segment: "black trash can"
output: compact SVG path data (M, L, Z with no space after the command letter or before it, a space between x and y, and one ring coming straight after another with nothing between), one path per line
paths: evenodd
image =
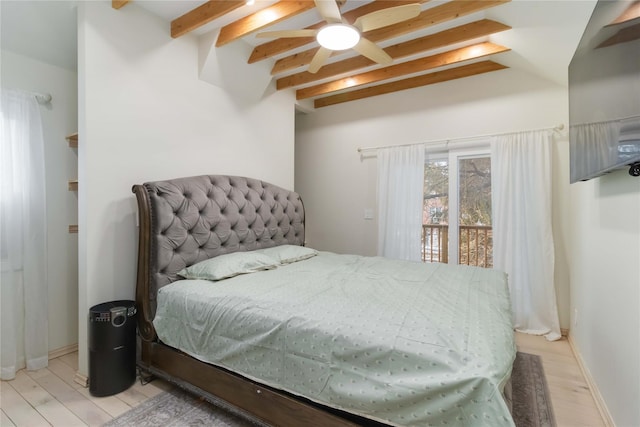
M116 394L127 389L135 382L136 374L136 312L135 301L127 300L117 300L96 305L90 308L89 319L89 388L91 395L100 397Z

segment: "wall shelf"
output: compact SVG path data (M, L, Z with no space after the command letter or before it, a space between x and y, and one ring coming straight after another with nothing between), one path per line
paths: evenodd
M78 133L73 133L75 134L68 135L66 138L68 142L69 147L73 148L77 148L78 146Z
M78 148L78 134L77 132L64 137L68 142L68 146L71 148ZM69 179L68 182L68 190L72 192L78 192L78 179ZM68 233L73 234L78 234L78 224L73 224L68 226Z

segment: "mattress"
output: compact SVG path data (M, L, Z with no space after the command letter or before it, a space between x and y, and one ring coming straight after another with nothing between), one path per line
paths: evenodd
M161 341L200 360L223 367L264 384L298 395L319 403L393 425L513 426L513 421L501 393L509 378L516 353L506 275L495 270L442 264L427 264L321 252L318 256L271 270L242 275L220 281L180 280L160 288L154 326Z

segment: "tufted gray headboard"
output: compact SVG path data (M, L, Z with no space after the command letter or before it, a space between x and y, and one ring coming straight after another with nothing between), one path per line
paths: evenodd
M305 237L303 204L298 194L259 180L242 177L219 175L205 175L162 181L150 182L134 186L133 191L137 196L140 223L139 236L138 271L136 297L138 303L140 332L144 339L151 340L155 338L155 331L151 322L155 314L157 289L178 279L177 272L187 266L226 253L252 250L286 244L303 245Z

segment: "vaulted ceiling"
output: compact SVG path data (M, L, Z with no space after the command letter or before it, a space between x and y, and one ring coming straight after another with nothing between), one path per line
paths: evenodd
M567 67L595 4L596 0L502 0L420 0L421 14L415 19L365 33L366 37L372 39L394 59L389 66L379 66L349 50L328 58L327 64L314 74L306 72L311 57L319 45L311 38L270 40L254 36L262 31L300 29L320 24L322 19L311 0L256 0L254 5L247 5L245 0L112 0L113 7L140 7L165 20L167 35L175 37L197 37L211 44L210 52L233 52L234 65L229 69L235 74L241 64L245 75L259 76L264 81L253 85L264 88L263 83L272 80L279 90L295 91L299 98L298 105L303 110L382 94L508 68L532 74L559 85L567 84ZM76 43L75 25L77 0L51 1L2 1L2 48L71 69L76 69ZM406 0L340 0L342 13L349 22L368 12L393 5L411 3ZM215 48L218 36L222 47Z
M402 4L419 3L421 12L417 18L362 34L384 49L394 59L390 65L380 66L350 50L334 54L316 74L305 71L319 44L311 37L273 40L255 37L263 31L313 28L322 24L321 17L312 0L256 0L252 6L241 0L111 0L113 8L141 7L167 21L167 35L175 38L196 36L213 43L210 51L234 52L234 61L241 60L244 68L273 83L280 90L294 91L303 109L329 105L510 68L533 74L557 84L566 85L568 65L596 0L414 0L339 0L340 10L346 21L350 22L367 13ZM73 28L76 0L46 2L30 1L2 2L2 47L54 63L50 57L52 52L70 52L62 67L75 68L76 43L67 41L73 34L60 38L61 30ZM45 36L34 39L31 35L38 27ZM50 6L51 11L43 12L43 6Z
M247 60L248 64L271 61L271 72L278 90L294 88L298 100L310 99L316 108L499 70L508 67L494 59L511 48L490 41L491 36L511 29L509 23L485 18L483 12L493 8L499 8L511 0L459 0L439 1L417 0L338 0L343 19L349 23L366 14L405 4L419 3L422 9L418 17L363 33L363 37L379 45L394 61L388 65L380 65L352 50L336 51L316 73L306 71L319 46L314 37L282 38L270 40L254 36L266 30L318 29L326 24L317 10L313 0L258 1L250 7L245 0L212 0L200 3L191 9L172 19L170 28L171 36L175 38L205 28L217 28L216 48L242 40L254 47ZM128 0L113 0L113 8L120 8L128 4Z

